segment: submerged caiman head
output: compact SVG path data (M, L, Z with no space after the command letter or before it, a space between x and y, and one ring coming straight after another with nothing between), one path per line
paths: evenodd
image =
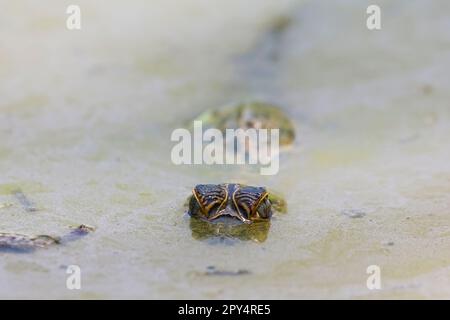
M235 218L245 223L250 223L254 221L270 219L272 212L272 208L268 193L265 188L228 183L226 184L209 184L197 185L193 190L193 194L189 201L189 215L212 221L221 217L228 217Z

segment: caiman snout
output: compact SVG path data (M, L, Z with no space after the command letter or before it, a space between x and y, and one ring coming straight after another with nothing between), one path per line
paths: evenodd
M233 208L229 206L224 207L226 208L220 210L214 214L210 216L208 220L214 220L220 217L225 217L236 218L245 223L250 223L251 221L242 216L238 211Z

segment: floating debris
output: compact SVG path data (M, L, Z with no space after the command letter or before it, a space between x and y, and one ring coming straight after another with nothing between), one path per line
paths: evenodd
M64 244L68 242L77 240L82 237L96 230L94 229L96 228L83 224L75 227L70 227L72 230L67 234L62 237L55 237L47 235L28 235L10 232L0 232L0 252L13 252L17 253L30 252L40 248L46 248L55 244Z
M73 232L81 234L86 234L92 232L93 232L97 229L95 227L83 224L80 225L76 226L70 226L69 228L73 229L72 233Z
M65 243L77 240L85 236L90 233L94 232L97 228L88 225L82 224L81 225L75 226L71 226L68 228L72 229L71 232L66 235L62 237L61 242Z
M204 274L204 275L211 276L232 276L247 275L252 273L248 270L244 269L239 269L235 271L221 270L216 269L216 267L214 266L209 266L208 265L207 270Z
M38 210L35 204L19 189L17 190L15 190L12 192L15 197L22 206L26 212L33 212L38 211Z
M46 235L39 235L31 236L22 234L14 233L0 233L0 251L26 252L32 251L38 248L45 248L51 245L60 243L60 239L58 238Z
M366 212L360 209L344 209L346 210L342 210L341 213L342 214L348 217L353 218L361 218L365 216L366 214Z
M4 203L0 204L0 209L8 208L9 207L13 206L13 204L11 203Z

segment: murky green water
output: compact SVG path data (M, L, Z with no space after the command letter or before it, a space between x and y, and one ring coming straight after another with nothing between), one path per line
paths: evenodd
M66 4L59 1L3 1L0 21L0 231L58 235L66 234L69 225L92 224L97 230L79 241L26 254L0 253L0 298L450 298L450 273L450 85L450 4L446 1L378 1L382 9L382 30L370 33L365 26L367 1L171 1L78 1L82 11L82 31L69 31L65 28ZM262 177L255 168L194 166L174 166L170 160L170 133L206 108L250 98L270 101L282 105L298 127L296 146L281 156L278 176ZM273 219L265 242L238 240L212 241L195 237L188 218L183 215L183 204L195 183L232 181L268 186L285 195L290 211ZM66 266L78 264L82 271L82 291L66 290ZM371 291L366 288L366 267L379 264L382 274L382 290ZM13 190L21 190L35 210L27 210ZM291 21L280 31L280 21Z

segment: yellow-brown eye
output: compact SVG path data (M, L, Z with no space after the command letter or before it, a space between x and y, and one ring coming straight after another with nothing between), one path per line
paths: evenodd
M205 184L203 185L198 185L194 188L192 197L191 197L189 205L189 211L188 213L192 216L196 216L203 217L207 219L214 214L223 207L226 202L227 198L227 193L226 186L222 185Z
M244 187L237 189L233 195L233 199L238 211L247 219L252 220L262 219L266 219L270 218L271 214L271 204L268 198L268 194L265 188L261 187L244 186Z
M256 207L255 214L255 219L257 218L264 219L268 219L272 217L271 203L267 196L259 203L260 204Z

